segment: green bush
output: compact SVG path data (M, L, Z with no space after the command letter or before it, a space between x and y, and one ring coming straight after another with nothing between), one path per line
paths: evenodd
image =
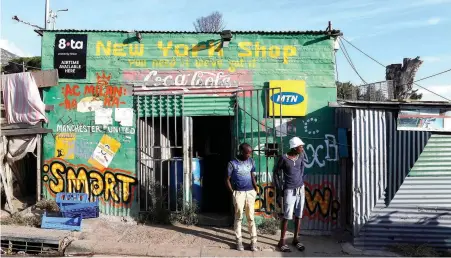
M258 232L261 234L276 235L278 230L280 229L280 220L275 218L272 218L268 219L263 219L261 225L260 223L257 227Z

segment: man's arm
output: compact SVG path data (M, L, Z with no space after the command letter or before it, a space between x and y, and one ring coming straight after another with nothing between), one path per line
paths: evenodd
M283 161L283 158L281 157L280 156L277 162L274 166L273 171L273 178L275 185L277 191L281 191L282 189L283 183L281 179L281 173Z
M255 162L256 161L252 160L252 165L251 174L252 182L254 189L254 190L258 192L258 184L257 186L255 171L256 173Z
M231 182L231 178L233 171L233 166L230 161L228 164L228 169L227 167L228 173L226 180L226 185L230 192L233 193L233 190Z

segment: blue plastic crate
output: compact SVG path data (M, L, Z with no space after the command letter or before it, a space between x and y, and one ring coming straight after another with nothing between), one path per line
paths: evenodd
M99 209L98 200L94 201L96 202L83 203L71 205L64 206L60 207L60 210L64 218L65 217L74 217L81 216L85 219L90 218L95 218L99 217Z
M56 201L59 207L60 206L70 205L74 204L85 203L89 202L89 195L85 193L75 193L61 192L56 194Z
M48 229L68 230L75 231L81 231L81 229L82 217L80 216L70 218L58 217L49 217L47 216L47 212L45 212L42 217L41 226L41 228Z

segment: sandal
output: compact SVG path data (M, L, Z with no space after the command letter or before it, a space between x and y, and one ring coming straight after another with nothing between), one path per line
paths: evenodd
M297 243L293 243L294 246L300 251L304 251L305 249L305 247L302 243L298 242Z
M280 247L279 247L281 252L287 252L285 253L291 252L291 249L287 246L289 245L284 245Z

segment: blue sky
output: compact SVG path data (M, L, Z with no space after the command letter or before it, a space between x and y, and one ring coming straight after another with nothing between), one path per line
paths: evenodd
M217 10L223 13L227 28L232 30L325 30L328 20L332 21L333 27L342 31L345 38L384 64L400 63L404 57L413 57L420 56L424 62L417 74L417 79L451 68L451 0L318 0L314 1L298 0L259 0L197 1L179 0L170 1L154 0L51 0L51 10L68 8L69 12L61 12L56 24L58 29L179 30L193 30L192 22L198 17ZM44 19L44 0L1 0L1 37L0 46L20 55L40 55L40 38L29 26L12 21L11 16L16 15L23 20L42 26ZM347 45L347 49L355 65L362 76L367 82L382 81L385 77L385 69ZM451 99L451 72L419 83L424 86ZM360 84L360 80L348 64L340 50L338 59L339 79ZM425 91L424 100L441 100Z

